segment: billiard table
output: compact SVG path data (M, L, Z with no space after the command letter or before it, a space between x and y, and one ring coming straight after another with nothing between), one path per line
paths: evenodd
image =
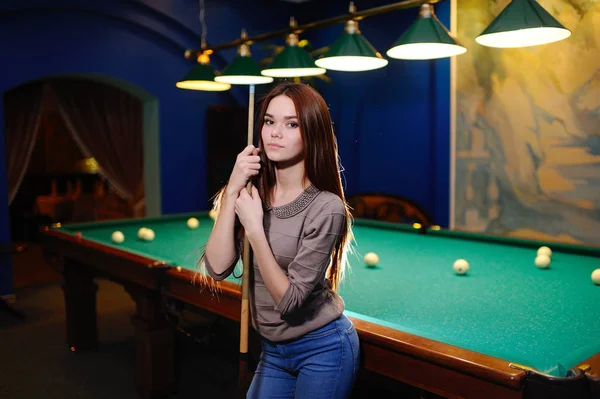
M350 255L351 268L339 290L346 304L346 313L355 323L361 342L361 369L449 398L549 398L600 397L600 287L591 281L591 272L600 267L600 248L533 241L445 230L434 226L426 230L404 225L356 219L354 223L355 253ZM43 232L43 246L49 258L63 272L67 325L67 344L75 351L95 346L97 341L95 276L102 276L123 284L136 303L136 312L132 319L135 330L136 352L136 382L140 396L151 397L171 392L176 384L173 329L164 316L164 297L181 302L236 321L240 318L240 280L233 276L222 282L218 294L204 287L197 273L197 262L214 223L205 212L150 218L55 226ZM549 245L553 250L551 267L540 269L533 263L540 245ZM460 258L466 259L471 267L466 275L458 275L453 270L453 262ZM140 227L152 228L156 234L153 241L139 240L137 232ZM374 268L366 266L362 258L368 251L377 253L380 261ZM125 240L122 244L112 243L111 236L116 229L124 233ZM197 229L187 228L188 217L197 217L200 223Z

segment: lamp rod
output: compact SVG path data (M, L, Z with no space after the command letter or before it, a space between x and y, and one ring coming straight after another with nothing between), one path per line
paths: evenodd
M434 4L442 0L405 0L390 4L372 8L362 11L340 15L326 19L309 23L295 27L290 27L245 38L241 38L228 42L212 46L204 46L200 49L194 50L186 50L185 57L189 59L195 59L203 52L207 51L212 52L229 48L237 47L242 44L251 44L255 42L267 40L279 37L283 37L291 33L300 33L311 29L320 28L345 22L349 20L361 20L368 17L379 15L399 10L419 7L426 3Z

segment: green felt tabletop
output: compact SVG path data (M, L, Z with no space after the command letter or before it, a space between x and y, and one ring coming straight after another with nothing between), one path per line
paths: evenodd
M534 263L538 243L506 239L483 239L477 235L440 231L421 235L413 229L381 223L356 220L354 228L357 252L350 256L351 268L340 290L345 302L348 315L445 343L532 367L553 375L564 375L568 369L600 351L600 287L591 282L591 272L600 267L600 250L548 244L553 250L552 263L548 269L538 269ZM194 269L213 226L213 221L204 214L62 226L62 230L73 234L78 231L86 238L185 268ZM466 259L470 265L470 271L464 276L455 275L451 266L458 258ZM368 252L376 252L381 260L376 268L367 268L361 258ZM141 226L153 229L156 236L153 242L139 240L136 233ZM126 238L123 244L111 243L111 234L116 230L123 232ZM185 221L191 216L199 218L200 228L193 230L188 228ZM231 276L227 280L239 283L239 279Z

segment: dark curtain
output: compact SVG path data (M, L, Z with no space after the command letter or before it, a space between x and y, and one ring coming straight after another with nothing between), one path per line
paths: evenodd
M144 199L143 172L143 157L142 104L140 100L118 89L93 82L77 80L60 80L51 82L51 87L56 103L57 108L73 138L85 156L95 158L99 166L99 172L114 188L119 196L128 201L135 208L139 208Z
M28 166L33 148L37 138L42 116L43 101L46 87L43 83L33 83L5 92L4 103L5 137L7 162L9 204L11 204L17 192Z

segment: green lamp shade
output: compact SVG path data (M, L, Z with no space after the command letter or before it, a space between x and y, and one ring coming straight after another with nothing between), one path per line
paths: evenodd
M288 45L284 49L273 61L268 68L261 71L262 75L281 78L282 77L297 77L321 75L327 71L323 68L317 67L311 57L305 50L294 45L292 46Z
M351 33L345 32L330 48L324 56L314 62L317 66L328 69L342 71L365 71L372 70L384 67L388 64L388 60L384 59L368 41L359 33Z
M526 47L550 43L565 39L571 35L571 32L563 26L539 4L534 0L513 0L480 35L475 39L479 44L490 47L507 48Z
M460 45L450 34L435 16L427 18L418 18L409 28L394 44L386 53L389 57L398 59L419 60L444 58L462 54L466 52L466 48Z
M237 55L234 59L222 72L220 76L217 76L213 79L218 82L222 82L232 84L264 84L273 82L273 78L261 75L261 70L259 65L252 57L248 56Z
M208 64L203 64L199 63L194 66L182 80L176 83L176 87L184 89L208 91L225 91L230 89L231 85L227 83L217 82L214 80L216 75L214 69Z

